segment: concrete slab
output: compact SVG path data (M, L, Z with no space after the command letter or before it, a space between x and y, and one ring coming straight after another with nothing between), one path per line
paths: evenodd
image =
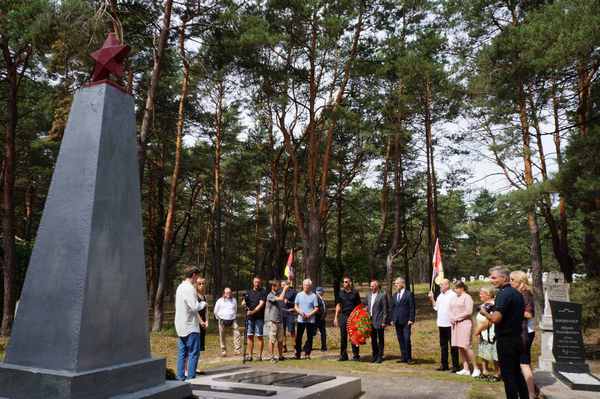
M303 399L330 398L349 399L358 398L362 393L361 378L338 376L330 376L334 379L303 388L274 385L252 384L241 382L233 382L223 381L223 377L233 376L240 371L234 371L223 374L200 376L192 380L188 381L192 386L193 393L199 398L214 399L238 399L242 398L251 399L257 399L264 398L264 396L244 395L226 392L211 392L204 390L200 390L194 387L196 385L205 385L225 390L229 388L239 388L256 389L272 391L276 391L276 394L270 398ZM310 377L317 374L309 374ZM276 381L276 378L271 379Z
M575 398L580 399L598 399L600 396L598 392L585 391L579 390L574 390L565 385L550 372L544 371L536 371L534 377L535 381L546 399L571 399Z
M111 397L110 399L169 399L178 398L189 399L193 398L189 384L177 381L166 381L164 384L144 390L129 394L125 394Z

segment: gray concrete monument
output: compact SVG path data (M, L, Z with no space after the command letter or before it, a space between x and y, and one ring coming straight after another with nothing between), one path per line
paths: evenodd
M149 343L139 176L136 149L134 102L132 97L109 81L80 89L75 95L30 262L4 363L0 363L0 398L21 399L169 398L178 399L191 397L191 389L187 383L165 382L165 360L151 358Z

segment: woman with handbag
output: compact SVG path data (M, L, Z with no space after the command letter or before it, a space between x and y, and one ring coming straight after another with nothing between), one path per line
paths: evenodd
M498 356L496 347L495 326L489 320L479 313L476 315L476 327L475 334L479 339L478 352L478 356L481 360L482 366L482 373L481 377L494 381L500 381L500 371L498 363ZM482 303L481 307L485 308L487 312L492 312L494 308L495 289L492 287L481 287L479 294ZM492 364L495 368L494 375L488 374L491 370Z

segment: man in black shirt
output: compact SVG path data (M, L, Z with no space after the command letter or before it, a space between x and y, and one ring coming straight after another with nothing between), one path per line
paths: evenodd
M494 312L489 313L483 306L479 312L495 324L495 332L499 362L507 399L529 399L528 387L520 368L520 356L524 349L521 334L524 311L524 301L522 295L510 285L509 272L506 268L500 266L490 269L490 282L499 290L496 296Z
M351 278L346 276L343 280L343 287L336 299L336 305L334 323L334 328L339 326L341 339L340 346L340 354L339 361L344 361L348 360L347 349L348 340L347 325L347 321L350 314L361 302L360 295L353 287ZM359 347L352 344L353 360L356 361L360 360L359 351Z
M296 322L297 316L295 312L294 305L297 292L293 287L291 281L282 281L282 287L288 287L287 292L286 290L284 301L282 304L283 309L284 337L284 344L283 351L287 353L287 341L286 330L292 338L292 342L295 342L295 332Z
M261 287L261 280L258 276L253 279L253 288L245 293L243 306L245 306L247 313L247 318L246 331L249 356L245 359L248 361L252 361L254 345L254 336L256 336L259 344L259 353L258 360L262 360L262 355L264 347L263 333L264 321L264 312L267 293L265 289Z

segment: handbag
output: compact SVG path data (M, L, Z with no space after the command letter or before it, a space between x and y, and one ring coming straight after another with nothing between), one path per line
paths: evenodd
M223 325L223 326L227 327L231 327L233 324L234 320L226 320L222 319L221 321Z

